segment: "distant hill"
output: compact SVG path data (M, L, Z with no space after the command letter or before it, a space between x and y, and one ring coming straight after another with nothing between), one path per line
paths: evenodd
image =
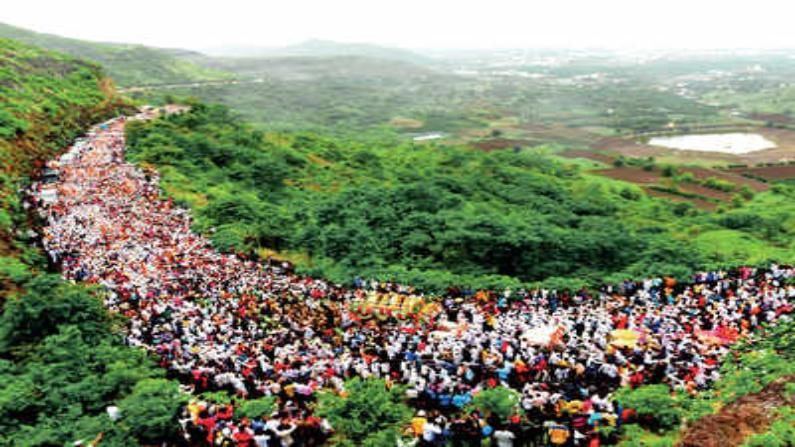
M417 53L405 49L361 43L347 43L316 39L293 45L279 48L248 46L228 46L205 50L205 52L214 56L229 57L282 57L287 56L320 57L352 56L401 61L416 63L428 63L430 59Z
M123 86L190 82L232 78L232 74L200 66L190 60L193 58L199 58L200 54L186 50L154 48L140 45L92 42L36 32L6 24L0 23L0 37L12 39L78 57L94 61L102 65L118 85Z
M209 68L230 72L246 77L269 77L287 80L307 80L325 78L342 78L354 80L391 78L414 79L441 75L428 67L406 61L382 59L371 57L348 55L342 56L293 56L259 57L210 57L202 59L193 59L198 63Z

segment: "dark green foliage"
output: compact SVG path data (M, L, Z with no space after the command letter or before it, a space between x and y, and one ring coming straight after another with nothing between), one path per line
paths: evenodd
M211 232L219 249L253 252L260 248L299 253L309 258L299 266L310 272L346 282L358 275L397 279L427 288L441 289L454 283L468 283L475 287L537 281L552 277L588 279L632 267L637 272L663 235L642 235L622 221L621 215L637 205L642 197L638 192L587 184L584 178L573 168L531 152L478 152L459 147L418 146L394 143L368 144L310 134L288 135L266 135L243 124L223 107L195 104L191 112L127 128L132 160L174 167L165 171L164 186L178 201L198 208L197 230Z
M478 393L473 399L468 408L470 410L478 410L482 415L486 416L493 413L499 416L500 420L505 421L515 412L519 410L520 394L512 389L500 386L492 389L486 389Z
M328 392L320 394L317 412L321 416L326 417L337 432L342 435L341 444L346 445L378 446L395 444L401 426L408 422L411 415L411 409L403 402L403 388L399 387L387 389L383 380L354 378L346 383L346 398Z
M235 414L236 418L241 418L258 419L264 416L269 417L276 407L276 398L272 396L267 396L261 398L248 400L241 402L239 407Z
M0 341L7 360L0 360L0 442L26 439L25 445L62 445L80 439L92 439L100 432L106 433L108 445L124 445L133 439L150 442L172 438L175 433L175 419L183 397L179 396L176 383L160 379L164 373L141 351L124 346L118 336L113 333L110 320L99 299L83 288L64 283L56 276L38 276L24 284L25 294L8 302L0 320ZM122 409L124 417L114 424L105 413L105 408L116 403Z
M690 202L678 202L673 206L673 210L674 214L681 217L686 215L694 209L694 205Z
M621 389L615 398L626 408L631 408L635 409L639 417L647 421L648 425L658 427L664 429L669 429L675 426L679 423L681 416L681 412L676 404L676 400L672 395L668 385L662 384L644 386L633 390L627 388Z
M676 167L671 165L666 165L662 168L661 172L662 176L667 177L673 177L677 175L678 171Z
M57 276L41 273L45 264L43 256L27 239L27 218L18 194L37 160L49 159L87 126L114 114L117 104L103 87L102 72L94 65L0 38L0 163L4 172L0 177L0 293L5 305L0 320L0 445L50 446L71 444L80 439L88 443L102 433L102 446L125 446L171 440L175 430L174 417L180 401L174 394L147 393L138 385L157 378L175 392L177 384L162 381L163 371L156 367L144 351L125 346L114 328L114 320L103 307L102 298L91 289L66 283ZM115 423L107 416L106 407L121 404L128 416ZM171 411L166 431L165 415Z
M152 444L165 440L174 439L178 434L178 417L183 405L187 402L187 396L181 394L177 382L161 379L146 379L137 382L131 393L119 402L119 407L122 413L122 423L129 432L142 442Z
M714 177L710 177L702 182L703 186L713 189L726 192L730 192L734 191L737 187L734 183Z
M14 347L21 347L38 342L44 338L57 333L60 326L65 324L79 326L84 336L94 339L105 334L110 326L110 320L101 302L81 288L67 285L55 275L43 275L36 277L26 285L25 293L18 298L13 298L6 302L4 311L0 319L0 353L7 353Z
M13 41L0 38L0 116L0 165L12 173L25 166L26 158L32 155L42 155L43 151L52 147L61 148L90 120L99 118L104 111L99 109L108 98L99 86L102 76L99 68L86 62L72 59L56 53L48 52ZM17 153L10 147L11 142L19 139L36 140L36 147L24 148L24 152L39 152L39 154Z

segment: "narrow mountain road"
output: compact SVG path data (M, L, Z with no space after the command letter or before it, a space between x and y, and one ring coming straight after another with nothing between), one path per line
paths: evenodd
M255 78L257 79L240 80L242 79L219 80L212 80L181 83L161 84L154 84L124 87L118 89L118 93L129 93L142 92L156 90L163 90L185 88L209 86L239 85L244 84L257 84L265 82L264 78Z

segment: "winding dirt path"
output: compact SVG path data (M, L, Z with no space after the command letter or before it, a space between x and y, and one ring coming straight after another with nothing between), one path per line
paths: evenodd
M744 396L721 409L718 413L703 417L685 432L677 447L717 447L740 446L748 436L765 431L775 418L774 409L786 405L795 405L795 395L788 396L785 388L787 383L795 383L795 374L781 378L769 384L760 392Z

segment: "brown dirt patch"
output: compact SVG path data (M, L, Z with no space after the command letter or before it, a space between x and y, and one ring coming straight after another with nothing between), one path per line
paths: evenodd
M684 192L722 201L728 201L732 197L733 193L726 192L706 187L702 185L691 183L680 183L678 186L679 190Z
M795 396L788 396L785 389L786 383L795 382L795 374L778 379L766 386L762 391L742 397L734 402L721 409L717 414L706 416L695 422L683 435L677 447L718 447L737 446L742 444L748 436L757 433L764 432L773 420L775 408L787 405L795 405Z
M570 149L560 153L560 155L567 158L581 158L603 163L608 164L612 164L616 157L615 155L611 155L607 153L588 150Z
M754 113L749 115L749 118L757 120L779 124L785 124L792 123L793 121L792 117L784 114L768 113Z
M689 172L693 174L695 178L702 180L713 177L733 183L739 186L739 187L746 186L757 192L766 191L770 186L760 181L745 177L733 171L724 171L695 167L693 168L686 168L680 169L684 172Z
M688 198L675 194L646 187L647 188L643 188L648 195L653 197L665 199L675 202L688 202L693 204L696 208L708 211L712 211L717 208L717 204L700 198Z
M639 167L629 166L624 167L595 170L594 173L615 179L646 185L657 184L661 178L659 171L647 171Z
M748 174L764 178L772 181L790 178L795 178L795 165L782 165L780 166L770 166L747 168L738 168L732 169L727 172L739 174Z

